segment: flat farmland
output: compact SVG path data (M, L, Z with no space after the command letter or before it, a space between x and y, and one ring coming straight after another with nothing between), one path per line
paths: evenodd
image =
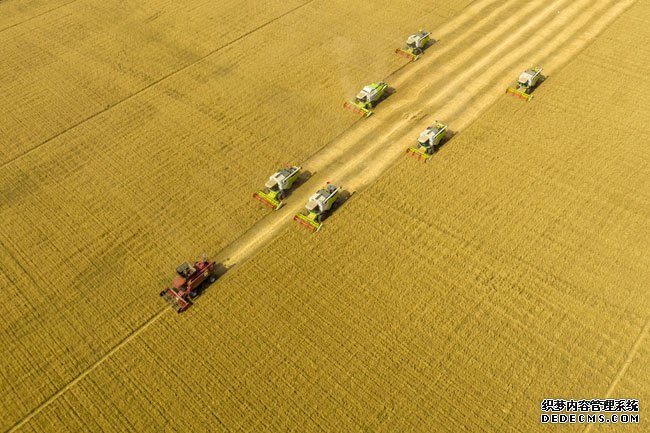
M51 13L79 7L61 20L115 13L115 21L132 23L123 33L143 35L145 21L171 40L137 54L125 51L128 78L115 81L111 58L131 41L125 36L103 53L107 70L88 87L98 93L96 106L85 96L46 101L42 93L20 115L4 106L0 136L16 144L2 146L0 280L19 300L3 323L3 430L30 431L534 431L539 429L539 400L546 397L629 397L647 400L649 282L649 106L644 102L650 91L637 72L648 68L648 5L642 2L553 2L548 4L480 1L443 10L430 8L424 21L413 7L264 3L270 10L250 12L251 17L267 16L241 36L244 19L233 24L231 33L208 23L244 14L234 1L220 17L209 4L137 6L128 14L115 6L77 1ZM362 124L337 109L363 82L385 77L403 65L390 51L418 22L435 23L443 37L421 61L390 75L398 90ZM156 294L176 263L204 250L235 266L190 311L180 317L161 307ZM280 162L302 162L317 175L298 190L285 210L266 217L250 201L250 194ZM304 234L287 219L323 179L339 180L354 194L317 235ZM402 156L415 132L435 114L459 133L425 165ZM531 104L499 95L529 56L552 67ZM25 29L45 19L13 6L0 34L21 47L32 37ZM372 14L387 26L371 38L355 24ZM33 81L36 93L50 90L46 65ZM5 82L17 105L26 87L12 84L25 73ZM99 31L88 36L87 55L106 37ZM75 85L67 72L53 78Z
M363 81L378 79L404 63L389 53L410 32L416 11L386 23L387 31L376 48L390 54L380 57L367 50L367 34L351 24L369 16L383 22L392 14L387 2L382 8L356 7L339 20L340 5L311 2L266 2L244 7L244 2L196 3L112 3L108 2L35 3L33 9L2 1L2 64L0 126L1 267L14 302L3 324L2 404L10 414L1 421L9 426L58 391L161 310L156 294L179 262L191 259L201 252L216 253L264 215L249 196L281 162L299 163L354 122L339 106ZM464 6L460 3L448 8L423 11L429 24L438 24Z

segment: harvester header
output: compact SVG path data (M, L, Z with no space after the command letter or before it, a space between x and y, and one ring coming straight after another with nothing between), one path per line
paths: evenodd
M430 159L433 154L442 143L445 138L447 133L448 125L435 120L434 124L426 128L419 136L416 145L407 149L407 154L423 160L426 162Z
M335 205L339 197L341 188L330 184L328 184L310 197L306 205L306 210L295 215L292 219L311 231L316 232L320 230L323 222Z
M542 68L538 66L539 67L532 67L521 73L516 83L515 83L505 91L528 102L532 100L533 96L531 93L540 83L543 79L542 73Z
M417 60L424 51L424 50L428 45L430 41L430 32L420 29L421 30L417 33L410 35L407 39L405 47L396 49L394 52L412 61Z
M280 209L284 204L282 200L285 198L287 193L299 176L301 168L300 166L290 166L288 167L279 169L277 172L270 176L263 190L259 190L253 194L253 197L259 201L264 205L274 210Z
M388 84L382 81L383 82L372 83L363 87L360 92L356 95L355 100L344 102L344 108L363 116L363 117L367 117L373 114L371 110L379 101L385 97L388 89Z

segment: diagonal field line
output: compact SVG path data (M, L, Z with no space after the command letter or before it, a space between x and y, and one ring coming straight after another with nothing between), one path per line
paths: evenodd
M68 390L83 379L107 359L132 340L171 309L165 308L157 313L145 322L139 327L135 329L111 349L83 372L68 383L45 401L36 407L23 418L6 431L8 433L14 432L21 427Z
M60 5L59 5L41 13L33 16L20 22L11 25L4 28L0 29L0 33L4 32L4 31L23 24L43 16L64 7L76 2L77 0L72 0L68 2Z
M275 22L317 0L309 0L273 18L220 46L214 49L198 59L175 70L159 78L133 93L122 99L117 101L103 109L96 112L62 130L40 143L8 160L0 166L1 170L18 160L46 145L55 139L106 112L139 95L149 89L205 60L207 58L232 45Z
M643 341L650 332L650 319L649 317L630 350L625 360L610 385L604 398L608 399L612 398L614 391L624 376L641 346ZM595 424L588 424L583 431L583 433L589 433Z

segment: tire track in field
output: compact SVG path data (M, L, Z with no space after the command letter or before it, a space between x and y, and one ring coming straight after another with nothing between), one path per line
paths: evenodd
M4 28L0 29L0 33L4 32L4 31L23 24L43 16L69 5L78 1L79 0L72 0L68 2L57 6L43 12L39 14L35 15L17 23L15 23Z
M100 365L107 359L132 340L156 321L164 314L171 310L167 308L157 313L145 322L139 327L135 329L112 348L88 368L38 406L31 411L23 418L6 431L9 433L14 432L30 420L36 415L62 395L69 389L82 380L96 368Z
M207 58L236 43L275 22L312 3L317 0L307 0L307 1L267 21L216 48L194 61L166 74L127 96L73 124L62 130L38 144L22 152L0 165L1 170L18 160L50 143L57 138L93 119L103 114L145 92L149 89L205 60Z
M648 318L638 337L636 339L620 369L618 371L611 383L604 398L606 399L613 398L614 391L621 380L627 371L647 335L650 333L650 318ZM593 428L594 424L587 424L582 433L588 433Z

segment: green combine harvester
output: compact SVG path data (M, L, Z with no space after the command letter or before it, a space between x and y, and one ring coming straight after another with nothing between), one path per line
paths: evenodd
M260 201L262 204L275 210L280 209L283 205L282 201L286 195L286 191L290 189L300 174L301 167L297 166L291 166L279 170L271 176L269 178L265 185L265 190L259 190L253 194L253 197Z
M530 93L540 84L540 80L544 77L541 75L542 69L541 67L533 67L521 73L516 83L515 83L505 91L529 102L533 97Z
M313 232L319 231L322 226L322 222L328 215L337 202L341 188L333 185L328 184L310 197L306 206L306 211L296 214L292 219Z
M395 50L395 53L407 58L411 61L416 61L419 57L424 51L428 44L430 40L430 32L425 31L421 29L419 32L411 35L407 38L406 45L404 48L398 49Z
M448 125L435 120L433 125L427 128L419 135L417 145L408 149L406 153L419 159L424 159L424 163L428 161L437 148L442 142L446 136Z
M354 101L348 101L344 103L344 108L368 118L372 113L371 109L385 96L389 86L384 82L379 82L377 83L373 83L363 87L363 88L357 95Z

